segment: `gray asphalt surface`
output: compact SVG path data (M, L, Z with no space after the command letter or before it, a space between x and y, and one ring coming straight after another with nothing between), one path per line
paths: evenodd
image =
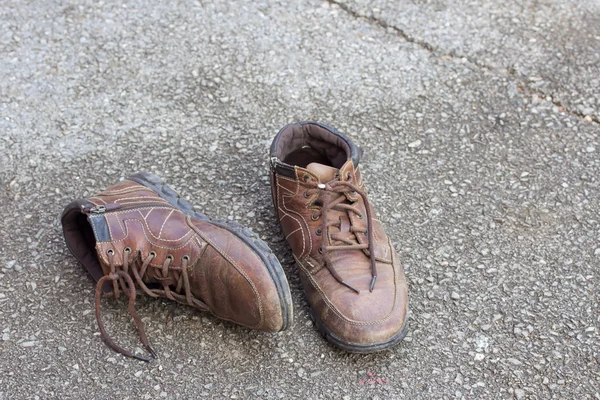
M257 2L253 1L6 1L0 4L0 302L0 399L200 398L453 399L600 399L600 239L599 6L597 1L461 1L450 7L439 1L386 1L333 3L318 1ZM291 330L273 336L246 330L165 300L139 299L136 305L160 359L148 364L122 357L101 343L93 310L93 283L63 244L58 217L64 205L142 169L158 174L202 211L214 217L234 219L253 228L273 247L288 275L294 299L295 323ZM273 135L286 123L309 119L327 123L350 135L366 152L361 167L375 206L406 266L411 304L410 334L395 350L373 355L350 355L330 347L313 328L291 254L278 227L270 203L266 153ZM102 301L108 330L127 348L138 345L124 301Z
M495 0L459 0L450 2L441 0L334 0L347 11L393 29L402 36L439 55L464 58L483 68L509 75L512 79L529 88L532 93L536 93L582 117L600 122L600 1L562 0L515 0L502 2Z

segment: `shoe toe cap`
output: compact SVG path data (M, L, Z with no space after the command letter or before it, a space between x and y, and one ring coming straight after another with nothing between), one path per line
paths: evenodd
M371 318L365 317L368 300L363 300L361 306L363 310L360 317L355 319L346 314L342 314L338 309L330 306L323 308L317 324L321 324L320 329L334 343L351 351L368 352L370 347L373 351L382 350L395 344L404 336L406 328L407 313L406 290L404 286L398 290L398 296L393 307L387 314L378 318ZM374 309L379 308L378 304L374 302L369 306ZM373 312L374 316L379 313Z
M206 284L199 283L200 296L206 301L216 316L251 328L269 332L276 332L287 328L291 322L291 297L285 275L275 256L267 249L250 245L233 233L219 227L209 228L204 226L204 230L210 229L210 235L206 235L207 245L200 271L202 280Z
M360 294L354 292L328 276L329 272L325 268L304 282L305 290L308 296L317 325L326 338L338 346L351 351L365 352L381 350L397 343L405 335L408 306L408 295L405 277L401 270L388 265L378 268L379 276L373 291L369 291L370 276L363 274L348 275L352 285L361 289Z

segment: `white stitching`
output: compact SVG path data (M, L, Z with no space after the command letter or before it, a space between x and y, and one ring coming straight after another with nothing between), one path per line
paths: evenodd
M297 181L293 179L282 177L284 176L277 176L276 182L277 186L282 188L286 190L291 193L293 193L294 192L290 189L284 186L279 183L279 179L286 180L286 181L296 183L296 187L297 185Z
M154 193L154 191L153 190L142 185L137 185L136 183L136 186L129 186L125 188L116 190L111 190L107 189L101 192L100 195L112 196L113 195L123 194L135 192L140 191L148 191Z
M277 179L281 179L296 183L297 181L296 179L286 178L288 177L280 176L278 174Z
M126 236L122 239L118 240L112 240L108 242L98 242L98 244L103 243L117 243L125 241L128 237L129 233L129 229L128 222L136 222L141 224L144 235L146 239L152 246L163 249L170 250L178 250L183 248L187 246L190 242L191 238L188 238L183 244L178 247L167 247L156 243L150 239L146 233L146 229L144 229L144 225L139 219L135 219L131 218L124 221L127 228L126 232ZM103 260L108 265L108 260L103 253L101 256ZM193 238L193 231L191 230L179 240L181 240L191 233ZM149 264L158 267L162 264ZM160 240L167 241L162 239Z
M146 222L148 217L154 209L152 209L154 208L150 209L148 213L147 212L146 216L143 216L143 215L140 211L140 213L144 219Z
M311 253L313 248L312 239L310 232L310 228L308 224L302 215L292 210L289 210L285 204L285 197L289 198L293 196L282 196L282 199L281 199L286 211L290 213L293 213L299 216L304 223L306 227L307 235L309 239L309 242L310 246L308 251L307 254ZM300 256L304 255L304 249L306 248L305 244L305 240L304 227L300 222L299 220L294 217L290 214L289 215L290 217L297 221L300 227L302 227L303 245L303 251Z
M303 260L306 262L313 268L313 271L310 273L313 274L318 270L322 269L323 267L322 265L318 267L317 267L310 262L308 258L310 257L307 257Z
M160 205L156 206L145 205L141 205L138 209L139 212L139 210L152 209L169 209L169 210L173 209L173 207L168 205L168 204L163 205L165 206ZM112 211L110 213L111 215L115 215L129 213L133 211L134 210L128 209L130 210Z
M293 234L302 229L300 226L299 228L298 228L295 230L291 232L286 236L286 240Z
M306 247L305 244L305 238L304 231L302 228L300 221L294 217L283 210L284 209L279 208L280 211L284 214L280 221L287 216L287 217L291 218L297 222L300 230L301 230L302 236L303 242L302 240L303 246L301 254L302 255L303 255Z
M136 197L128 197L118 198L114 201L117 202L122 202L135 200L154 201L164 202L165 204L169 204L167 201L161 198L157 197L138 196Z
M96 199L101 202L103 203L101 204L107 204L106 201L105 201L101 198L97 196L92 197L88 198L88 200Z
M335 314L344 321L354 325L361 325L366 326L379 324L385 322L391 318L396 308L397 300L398 286L397 278L393 281L395 282L394 305L389 313L385 318L373 321L358 321L349 319L342 314L330 301L313 277L309 272L305 266L293 255L296 262L305 273L313 286L322 296L323 300L332 311ZM397 275L394 268L392 264L393 271L396 277Z
M203 246L197 246L190 237L182 246L175 248L161 246L154 243L148 240L151 245L152 246L164 249L176 251L188 246L189 243L193 247L198 247L198 252L198 256L193 260L189 260L192 264L203 255ZM149 266L156 268L162 268L163 265L160 263L155 263L150 262ZM101 257L104 263L108 265L109 262L105 254L101 254ZM181 266L177 267L178 266L170 266L171 269L181 270L182 268ZM98 242L101 243L117 243L123 241L123 240L114 241L110 242ZM133 221L140 222L139 220L135 220Z
M303 248L302 252L300 256L303 257L306 250L306 238L308 236L310 247L306 253L307 255L311 253L313 249L312 237L310 233L310 228L308 224L302 215L292 210L288 209L285 203L285 198L292 198L298 194L300 187L300 183L298 179L294 180L280 176L277 176L277 179L284 179L290 181L295 182L296 186L295 192L288 191L293 194L289 195L282 194L277 198L278 204L278 209L285 214L296 221L301 229L303 241ZM304 223L304 226L298 219L290 214L296 214ZM305 228L306 228L306 236L304 232ZM281 207L282 203L284 208Z
M286 213L285 212L285 211L279 207L278 206L279 211L284 214L283 216L279 218L280 223L283 219L284 218L288 216L290 216Z
M160 240L162 233L163 229L167 221L175 210L176 209L173 209L164 220L159 232L158 237ZM144 217L144 219L146 222L147 224L147 221Z
M191 218L187 215L186 221L191 230L201 237L204 241L208 243L222 256L233 265L236 270L246 279L251 286L254 293L258 300L260 318L260 322L254 326L260 326L264 321L264 315L261 297L256 287L252 281L236 262L222 249L218 246L211 240L207 237L196 227L190 223Z
M277 182L277 186L285 190L290 193L293 193L293 191L284 186L283 186L278 183Z
M126 234L123 239L115 240L111 241L116 243L123 241L128 237L129 231L128 222L133 221L142 224L143 229L145 226L144 233L147 240L152 244L158 247L165 249L172 249L176 250L181 248L185 246L181 246L176 248L162 246L153 242L153 240L158 240L164 242L175 242L184 240L190 233L192 231L189 231L179 238L177 239L162 239L157 237L150 231L148 225L138 219L130 218L123 221L125 224L126 228L124 231ZM152 239L147 236L146 231L148 231L152 237Z
M175 242L183 239L189 232L177 239L161 239L160 237L156 237L151 231L145 219L143 219L143 222L138 219L132 217L123 221L127 227L127 221L131 220L140 222L150 233L154 239L159 240L165 242ZM124 240L128 235L128 229L125 229L122 224L120 218L116 218L118 223L120 226L124 234L124 238L116 241L116 242ZM107 220L108 229L112 239L114 237L111 230L110 225ZM122 211L124 212L113 213L109 215L113 216L114 214L115 218L118 214L126 213L128 211ZM138 211L142 217L141 211ZM171 211L179 211L174 209ZM146 236L148 239L147 235Z

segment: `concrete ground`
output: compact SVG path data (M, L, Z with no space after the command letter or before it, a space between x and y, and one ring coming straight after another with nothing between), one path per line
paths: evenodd
M595 0L438 0L258 1L74 0L40 1L4 0L0 5L0 368L0 399L308 398L345 399L600 399L600 3ZM200 209L213 217L234 219L253 228L273 247L288 275L294 299L295 323L289 331L274 335L252 332L165 300L139 299L137 306L160 358L150 363L126 359L102 344L93 312L93 282L64 247L58 217L64 205L142 169L158 174ZM274 134L286 123L309 119L327 123L350 135L366 152L361 165L372 199L406 267L411 304L410 334L395 350L373 355L350 355L330 347L313 328L291 254L280 232L271 206L267 172L267 149ZM138 344L123 300L103 302L108 327L122 344L132 348Z

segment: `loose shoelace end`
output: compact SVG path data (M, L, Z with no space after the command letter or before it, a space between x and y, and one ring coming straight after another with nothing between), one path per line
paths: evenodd
M360 294L360 291L345 281L340 282L345 286L347 287L358 294Z
M152 358L153 359L157 359L157 355L155 351L149 346L144 346L149 353L149 356L143 357L145 356L140 356L135 354L131 354L131 357L138 360L146 362L150 362Z
M158 358L158 357L155 351L148 345L149 346L145 346L146 349L149 353L151 357L155 359Z
M375 274L372 278L369 291L372 292L374 289L375 284L377 277Z

